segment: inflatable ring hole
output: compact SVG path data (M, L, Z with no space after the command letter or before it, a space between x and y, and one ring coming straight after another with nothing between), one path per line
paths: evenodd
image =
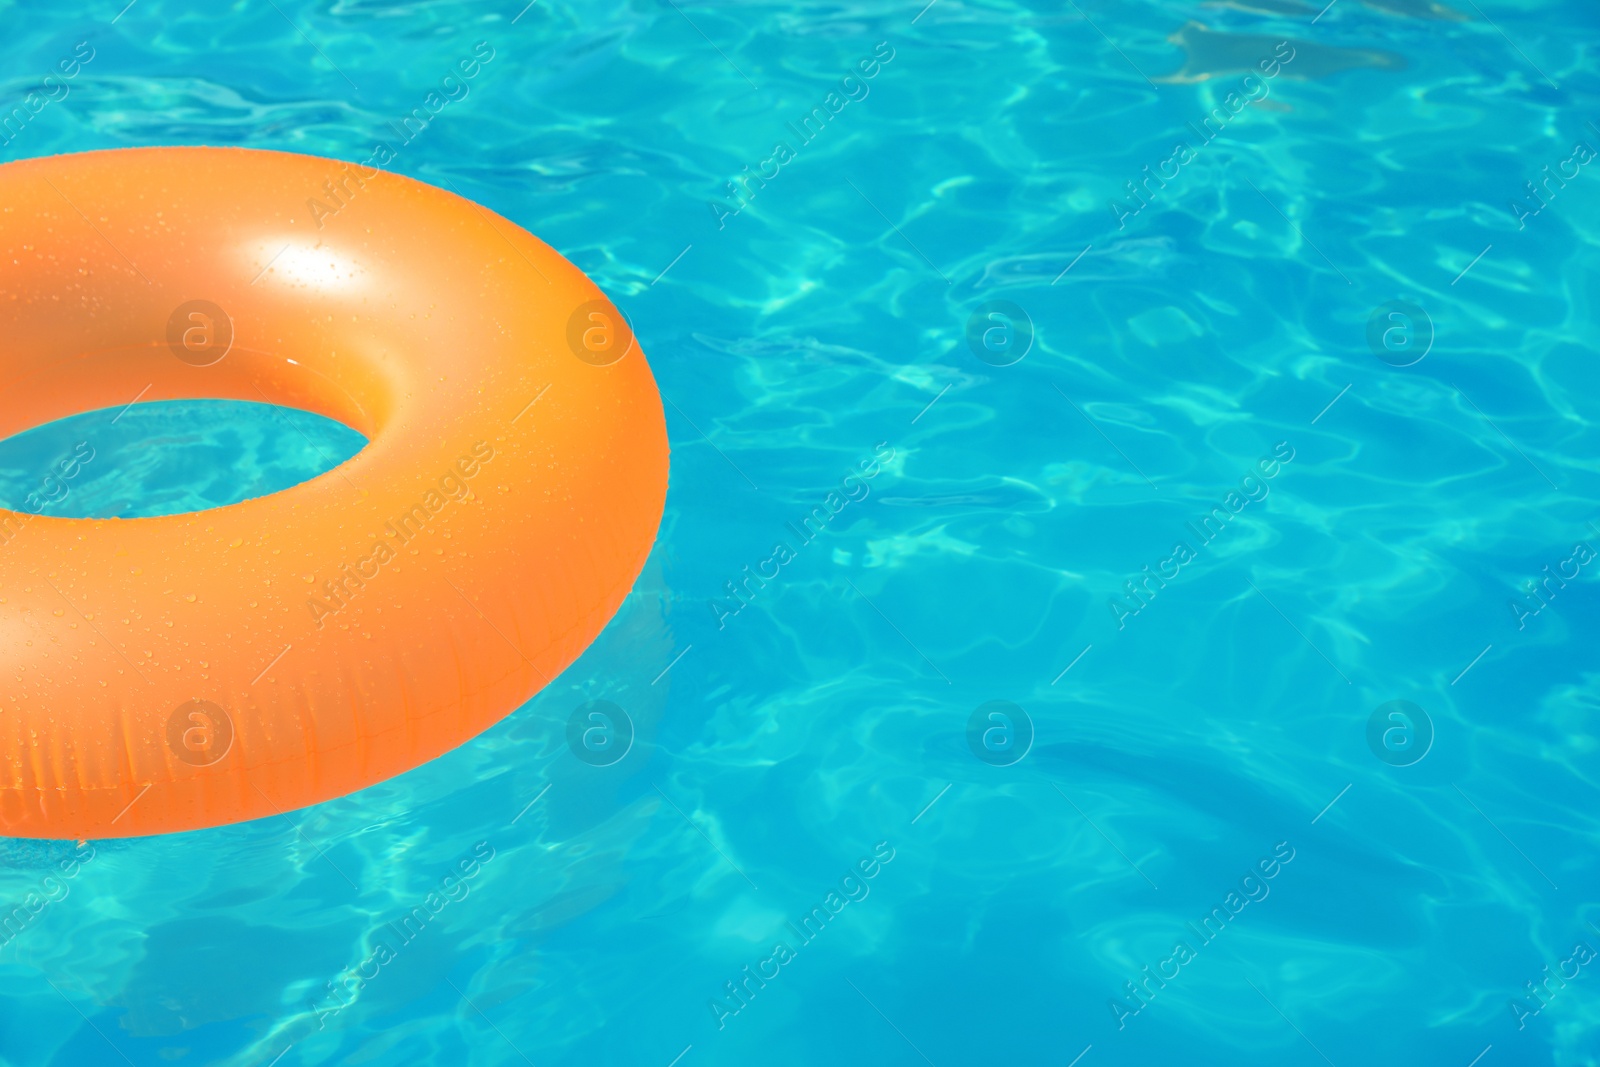
M311 412L261 402L192 399L148 402L86 412L55 420L0 440L0 508L44 516L83 519L154 517L205 511L280 492L339 467L366 447L367 437L337 421Z

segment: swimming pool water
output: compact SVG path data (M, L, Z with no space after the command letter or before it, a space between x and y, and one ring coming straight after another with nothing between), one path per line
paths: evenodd
M135 144L237 144L373 162L469 196L537 234L593 277L630 318L660 384L674 453L660 541L632 597L591 650L537 698L472 743L400 778L286 817L168 838L78 843L6 840L0 853L0 1064L615 1064L1286 1064L1583 1067L1600 1063L1597 663L1597 185L1587 160L1600 145L1592 6L1529 0L1296 0L858 3L272 2L6 3L4 160ZM265 405L192 404L89 413L0 445L0 503L103 517L202 509L295 484L360 449L359 435ZM582 744L597 700L633 724L626 755ZM364 225L355 199L307 206L329 227Z

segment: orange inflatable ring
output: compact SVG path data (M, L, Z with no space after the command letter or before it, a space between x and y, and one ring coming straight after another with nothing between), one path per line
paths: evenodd
M525 230L461 197L403 177L317 158L244 149L164 148L93 152L0 165L0 437L69 415L145 401L210 398L262 401L320 413L364 433L370 444L346 463L290 490L205 512L136 519L82 520L0 511L0 836L92 839L174 832L280 814L375 784L461 745L521 705L582 652L620 606L652 546L664 505L669 457L660 393L624 319L579 270Z

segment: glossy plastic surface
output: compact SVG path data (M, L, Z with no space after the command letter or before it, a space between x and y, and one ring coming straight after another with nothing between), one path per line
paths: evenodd
M581 272L525 230L458 196L409 179L324 159L231 148L171 148L86 153L0 165L0 437L77 412L180 397L263 400L329 415L366 434L371 444L345 464L288 491L201 513L123 520L78 520L0 511L0 836L108 838L179 831L274 815L348 793L402 772L463 743L519 706L581 653L615 612L649 554L664 505L669 453L659 393L623 319Z

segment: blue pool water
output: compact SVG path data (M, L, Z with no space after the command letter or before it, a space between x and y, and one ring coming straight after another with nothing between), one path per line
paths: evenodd
M2 2L5 108L40 90L53 99L7 132L0 160L137 144L239 144L363 161L388 144L392 170L459 190L538 234L592 276L631 318L667 401L673 479L659 541L634 594L589 652L543 693L474 742L407 775L288 817L155 840L0 843L0 906L33 908L0 948L0 1065L29 1065L993 1064L1578 1067L1600 1063L1600 701L1597 697L1600 393L1596 361L1600 178L1574 144L1600 149L1592 4L1527 0L1251 2L620 3L308 2L71 4ZM361 448L353 432L262 405L192 404L89 413L0 445L0 504L129 516L214 507L296 484ZM637 736L620 763L578 759L567 721L596 699L621 707ZM407 144L394 130L482 41L494 58ZM474 870L413 938L394 932L465 861Z

